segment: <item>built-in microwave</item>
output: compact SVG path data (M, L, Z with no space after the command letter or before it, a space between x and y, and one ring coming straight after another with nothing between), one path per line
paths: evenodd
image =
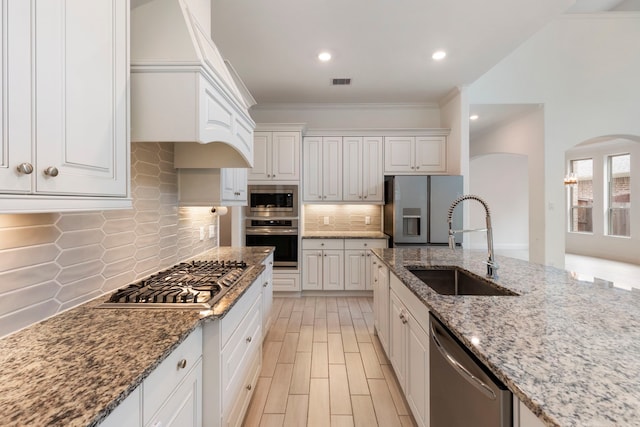
M246 217L250 218L255 217L270 217L293 218L298 217L298 185L248 185L248 205L246 208Z

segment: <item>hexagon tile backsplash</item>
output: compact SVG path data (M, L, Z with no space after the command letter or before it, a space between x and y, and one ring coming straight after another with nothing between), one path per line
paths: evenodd
M172 265L217 245L218 235L199 241L199 227L213 225L217 232L217 217L211 215L209 208L178 208L177 173L173 167L173 143L131 143L131 169L133 210L95 211L91 212L6 215L0 215L0 337L121 287L135 280Z

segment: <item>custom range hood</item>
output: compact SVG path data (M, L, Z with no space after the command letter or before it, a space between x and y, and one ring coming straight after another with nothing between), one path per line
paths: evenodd
M211 11L210 0L131 0L131 142L142 141L175 142L176 168L245 168L253 166L253 133L255 123L248 114L248 110L255 102L229 63L225 62L211 39L210 22ZM180 164L179 157L198 160L196 165L190 159L187 164Z

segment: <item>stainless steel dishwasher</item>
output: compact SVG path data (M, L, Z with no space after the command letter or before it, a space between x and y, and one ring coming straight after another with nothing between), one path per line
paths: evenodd
M430 314L430 427L503 427L512 426L512 393L460 343L438 319Z

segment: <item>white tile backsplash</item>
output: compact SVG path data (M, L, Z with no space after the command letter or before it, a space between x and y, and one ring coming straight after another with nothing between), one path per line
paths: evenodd
M217 218L211 215L208 208L178 208L177 177L173 164L173 143L133 143L131 151L133 209L95 212L0 215L0 337L123 286L135 280L167 267L215 246L218 240L217 236L200 242L198 230L200 226L217 225Z

